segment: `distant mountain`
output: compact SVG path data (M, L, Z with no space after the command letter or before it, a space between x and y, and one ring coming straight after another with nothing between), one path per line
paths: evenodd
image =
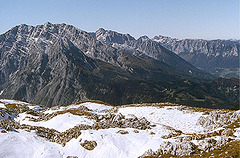
M239 78L239 57L240 45L239 40L213 40L191 39L177 39L159 35L154 37L153 40L158 42L164 46L168 49L174 52L187 61L196 67L207 71L221 77L235 77Z
M100 29L95 32L96 33L91 33L92 36L96 38L96 39L105 43L117 49L123 50L123 51L133 55L135 56L146 57L157 60L161 62L163 62L169 65L182 72L198 77L210 77L205 73L197 69L174 53L170 51L158 43L150 39L146 36L143 36L138 39L136 39L130 35L128 34L123 34L115 32L116 31L106 30L100 27Z
M45 23L44 25L30 26L24 24L14 27L0 36L0 98L7 98L16 99L49 106L56 105L65 105L84 100L95 99L101 100L115 105L140 102L174 101L186 104L197 103L193 106L231 108L237 105L237 100L230 97L224 97L220 98L215 94L201 89L202 96L206 100L199 102L196 90L191 92L185 91L175 98L175 93L178 94L180 90L186 88L188 81L197 88L203 85L195 82L208 82L215 78L209 74L199 70L181 58L158 43L146 37L142 37L137 40L130 36L100 29L95 33L88 33L77 28L71 25ZM238 92L239 87L231 88L230 93ZM190 96L194 99L189 102L185 100ZM223 96L228 95L223 92ZM211 95L210 99L206 97Z

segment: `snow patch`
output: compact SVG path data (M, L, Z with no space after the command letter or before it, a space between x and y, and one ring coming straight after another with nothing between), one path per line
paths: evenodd
M6 108L5 105L6 104L0 103L0 108Z
M39 106L37 106L29 105L29 107L28 105L29 109L31 109L35 111L40 111L46 109Z
M118 113L122 113L123 115L127 115L132 114L138 117L144 117L149 121L154 124L160 124L172 127L177 130L180 130L185 133L196 133L194 132L202 133L206 131L207 130L200 125L196 125L197 121L200 116L202 116L202 113L198 112L183 111L177 110L178 106L174 106L176 107L165 107L161 108L157 107L131 107L119 108Z
M88 119L84 116L77 116L70 113L64 113L66 114L61 114L56 116L51 119L46 121L34 122L27 120L29 119L23 119L27 116L26 115L20 116L22 118L20 119L19 120L21 124L26 124L34 126L40 126L48 128L52 128L60 132L63 132L67 130L68 129L72 128L77 125L80 124L92 125L95 122L92 120Z
M2 102L6 104L21 104L25 105L30 104L22 101L12 100L4 99L0 99L0 102Z
M0 93L0 95L2 95L4 91L3 89Z
M88 102L86 103L79 104L82 106L88 107L87 108L99 113L103 113L107 111L108 110L112 109L114 107L110 106L109 106L102 104Z
M50 156L56 158L60 158L62 157L60 153L59 154L59 150L61 146L55 143L51 143L42 138L37 136L33 133L22 131L24 130L19 130L19 133L16 132L0 133L0 157L5 158L10 158L37 157L46 157Z
M236 128L235 130L237 131L233 134L240 139L240 128Z

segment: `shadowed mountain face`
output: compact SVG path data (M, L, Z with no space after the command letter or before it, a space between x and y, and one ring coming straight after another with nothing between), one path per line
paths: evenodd
M13 28L4 34L0 35L0 97L18 99L38 104L42 104L50 106L55 105L66 105L74 102L92 99L99 99L117 105L127 103L137 102L168 101L169 97L162 95L166 93L163 88L170 88L175 83L187 81L206 81L213 78L212 76L195 68L184 60L162 46L158 43L150 40L145 36L136 40L129 35L122 35L115 33L115 38L100 39L101 31L106 31L101 29L94 33L88 33L70 25L45 23L44 25L39 25L35 27L26 25L20 25ZM211 95L206 92L205 96ZM218 98L214 94L213 98ZM163 81L164 86L160 85ZM176 85L173 89L180 86ZM116 41L120 43L111 43ZM220 99L223 103L225 100Z
M240 46L239 41L225 40L212 40L190 39L181 39L181 40L173 38L163 36L159 35L154 37L153 40L158 42L164 46L168 49L174 52L194 66L209 72L221 77L235 77L239 78L239 58Z

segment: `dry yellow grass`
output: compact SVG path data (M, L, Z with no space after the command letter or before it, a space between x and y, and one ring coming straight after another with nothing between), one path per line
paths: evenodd
M231 124L226 127L227 128L233 129L238 128L240 127L240 118L237 119L239 120L237 120Z
M5 104L6 109L7 108L18 109L20 108L16 105L18 104Z
M209 152L206 152L202 153L202 157L213 157L218 158L216 157L227 158L233 157L234 158L239 158L240 156L240 141L233 141L223 146L219 149L214 150ZM193 157L200 158L200 156L199 156L195 156ZM195 154L199 154L201 153L197 153Z

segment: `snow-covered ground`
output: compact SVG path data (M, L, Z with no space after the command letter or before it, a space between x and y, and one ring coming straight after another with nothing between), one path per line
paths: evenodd
M66 130L74 127L75 125L82 124L92 125L93 124L93 120L88 119L84 116L77 116L70 113L65 113L52 118L52 119L45 121L41 121L37 122L29 121L29 120L27 117L25 120L25 114L20 114L20 116L14 120L21 122L19 123L24 124L25 124L33 126L41 126L43 127L56 129L57 131L62 132L66 131ZM35 118L37 118L36 116Z
M25 105L30 104L22 101L13 100L5 99L0 99L0 102L2 102L6 104L20 104Z
M3 158L32 158L36 157L48 158L52 157L53 158L59 158L63 156L59 153L59 149L61 149L61 145L59 145L55 143L51 143L47 141L43 138L36 136L34 132L27 132L22 130L18 130L18 132L14 132L2 133L0 135L0 157Z
M104 113L106 111L112 109L110 108L114 108L112 106L108 106L103 104L96 103L86 102L85 103L77 104L73 104L65 107L61 106L63 107L55 108L56 107L47 110L45 111L44 112L44 113L48 113L50 114L58 111L62 111L72 109L77 109L82 106L83 106L96 113Z
M172 127L177 130L181 130L183 132L187 134L190 133L198 133L206 131L202 126L196 124L200 116L202 116L202 112L191 112L187 113L186 111L182 111L178 110L178 106L168 107L158 108L160 107L149 107L145 106L147 107L130 107L120 108L118 112L119 113L126 115L133 114L138 117L144 117L149 121L155 124L159 124L166 125Z
M79 105L84 106L88 108L89 109L93 110L95 112L99 113L103 113L107 111L108 110L112 109L114 107L102 104L87 102Z
M0 108L6 108L4 103L0 103Z
M55 142L51 142L46 138L40 137L35 130L28 131L23 129L17 129L12 131L2 132L5 130L3 126L0 126L0 157L14 158L31 157L52 157L57 158L71 156L98 158L133 158L141 156L149 150L156 151L165 143L168 142L175 144L181 144L180 138L198 134L206 134L220 129L224 129L224 126L210 130L198 123L200 118L202 117L206 118L208 115L201 111L195 111L190 108L181 109L182 106L165 106L161 104L158 106L133 106L135 105L115 107L97 103L89 102L74 104L64 107L45 108L23 102L11 100L0 100L0 110L5 116L0 115L0 119L5 119L10 118L9 116L21 125L26 124L26 125L42 127L56 130L59 132L63 132L67 130L71 130L74 126L83 125L89 125L90 128L98 121L104 122L110 113L114 121L126 121L126 119L135 117L140 120L143 118L150 122L150 126L144 130L132 128L124 128L118 127L112 128L104 128L96 129L92 128L81 130L80 136L71 139L63 145ZM14 113L4 111L6 104L20 104L26 106L31 110L35 111L39 114L34 116L31 112L25 111L17 115ZM93 141L97 144L92 150L88 150L81 145L86 141ZM236 127L233 134L230 138L236 140L240 140L240 128ZM83 111L86 106L85 113L80 115L66 111L69 110L79 110ZM201 141L197 140L188 141L196 144L195 145L201 144ZM46 117L51 115L52 116L45 120L36 120L42 117ZM125 116L121 120L116 117L121 115ZM216 141L221 138L221 136L216 137ZM209 120L209 124L215 122ZM236 121L240 116L236 116Z

